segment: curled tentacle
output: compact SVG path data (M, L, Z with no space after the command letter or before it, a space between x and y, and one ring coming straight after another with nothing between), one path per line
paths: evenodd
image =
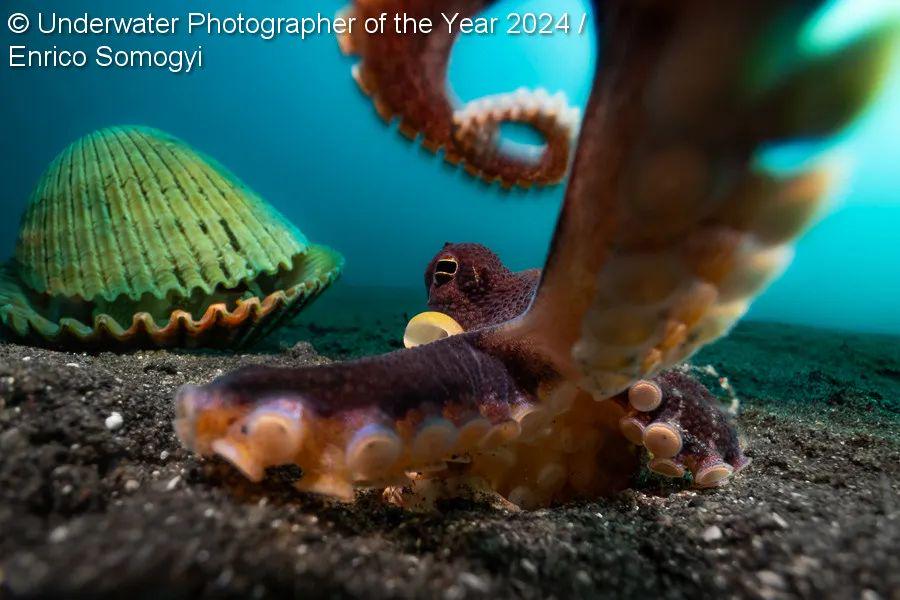
M567 170L578 121L578 111L569 107L561 94L552 97L542 90L526 90L480 99L459 107L451 97L447 82L447 68L456 33L449 32L441 14L459 13L458 19L474 16L493 2L485 0L452 0L448 2L429 0L358 0L344 11L346 17L356 17L355 29L337 38L344 53L359 55L362 60L353 68L353 75L363 92L370 96L379 115L387 122L399 119L399 131L411 140L421 136L423 146L433 152L443 150L447 162L462 164L468 172L489 182L499 181L505 187L555 184L562 180ZM514 152L500 142L499 127L502 122L524 123L531 126L544 137L545 143L539 152ZM430 18L435 27L430 34L395 33L394 18L397 14L419 19ZM368 18L379 19L382 12L387 15L385 33L367 34L363 26Z
M513 93L487 97L469 103L453 114L455 151L446 150L445 156L449 162L462 161L469 172L488 181L498 181L507 188L513 184L525 187L559 182L566 170L569 162L571 145L578 125L579 111L568 106L564 95L560 92L552 96L542 89L532 91L521 89ZM519 123L529 125L545 139L543 146L502 143L500 126L504 123Z
M650 469L665 476L681 477L688 468L693 474L695 487L711 487L720 485L749 464L749 460L743 454L735 431L709 391L697 381L683 373L673 370L664 373L653 380L644 380L631 387L627 395L627 414L620 419L620 428L627 439L635 444L644 446L651 454Z

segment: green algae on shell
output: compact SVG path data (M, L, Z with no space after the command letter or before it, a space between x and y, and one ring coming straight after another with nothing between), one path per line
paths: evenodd
M145 127L114 127L90 134L70 145L52 162L36 186L23 217L14 259L0 271L0 324L17 338L54 345L141 346L241 346L255 340L301 309L339 276L344 259L332 249L310 243L298 229L214 160L204 156L173 136Z

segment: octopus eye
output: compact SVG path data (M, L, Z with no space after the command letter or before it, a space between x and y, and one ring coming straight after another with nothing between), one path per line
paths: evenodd
M442 285L451 281L454 277L458 270L458 262L452 258L443 258L438 261L434 269L433 280L435 284Z

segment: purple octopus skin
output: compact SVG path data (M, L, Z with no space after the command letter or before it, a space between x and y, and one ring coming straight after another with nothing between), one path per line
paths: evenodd
M739 471L749 464L749 459L744 457L736 431L719 406L719 401L703 384L679 369L671 369L643 383L653 385L660 393L658 405L650 411L641 411L623 398L619 400L628 413L621 421L622 429L635 444L645 444L644 433L649 426L665 428L660 433L673 432L672 442L679 438L678 450L674 455L659 445L661 440L650 437L649 442L655 451L651 469L670 476L681 476L688 465L694 473L705 473L707 482L717 483L735 471ZM472 243L453 244L447 242L426 267L425 278L429 308L448 314L468 330L490 326L510 320L524 313L535 295L540 278L540 269L512 272L504 265L496 254L483 245Z
M443 407L452 406L461 413L479 413L497 421L507 417L512 406L536 398L538 385L554 375L546 366L520 353L498 356L495 349L488 353L483 346L483 332L473 331L453 338L438 346L430 345L349 362L301 368L245 367L220 377L204 388L204 395L215 401L233 405L258 404L260 397L298 397L306 408L325 418L353 413L373 413L372 421L382 420L387 424L400 420L414 410L423 411L429 404L433 413L440 413Z
M684 372L674 369L663 373L647 382L657 385L661 393L661 401L657 408L648 412L641 411L631 406L632 410L620 423L623 433L635 442L646 446L653 456L649 466L651 470L667 476L680 477L689 468L698 486L709 487L720 484L733 474L745 468L751 461L743 455L736 430L718 406L718 401L707 388Z
M479 244L470 243L456 244L447 243L426 268L425 281L429 308L450 315L466 330L475 329L508 321L524 313L532 301L540 279L540 269L532 269L515 273L506 268L492 251Z
M385 487L461 477L478 481L520 506L534 507L614 491L637 465L627 439L651 453L650 469L675 477L689 470L700 488L720 484L746 464L733 430L706 389L676 368L699 348L723 335L746 311L750 301L787 263L791 244L828 193L830 174L819 164L789 174L768 172L758 159L760 150L790 139L832 136L865 106L878 80L889 34L873 30L844 45L813 54L804 51L800 35L825 0L698 0L694 2L608 0L592 3L594 20L604 33L561 211L543 272L521 274L509 273L491 253L470 246L448 247L457 264L437 258L427 280L432 307L456 317L466 332L419 347L348 363L292 369L258 367L229 374L205 386L184 388L176 398L176 429L185 445L203 455L220 454L254 480L269 466L290 463L302 466L301 489L352 499L354 487ZM384 119L399 120L400 131L477 175L509 185L545 184L560 179L568 163L570 131L559 105L535 93L457 109L446 84L449 55L457 32L437 25L432 33L366 35L360 30L341 38L342 48L361 57L354 76ZM346 15L358 18L405 15L443 24L443 13L472 17L493 4L486 0L356 0ZM527 122L548 138L544 152L533 161L506 154L497 139L500 121ZM775 41L779 56L759 55Z

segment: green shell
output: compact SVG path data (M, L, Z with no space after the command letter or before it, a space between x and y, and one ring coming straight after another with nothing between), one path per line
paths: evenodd
M343 265L342 257L328 248L310 244L302 233L227 170L170 135L146 127L116 127L95 132L71 144L52 162L35 188L24 215L14 261L0 273L0 321L19 337L37 337L53 343L120 343L130 345L226 345L244 343L261 335L275 322L296 311L336 279Z

